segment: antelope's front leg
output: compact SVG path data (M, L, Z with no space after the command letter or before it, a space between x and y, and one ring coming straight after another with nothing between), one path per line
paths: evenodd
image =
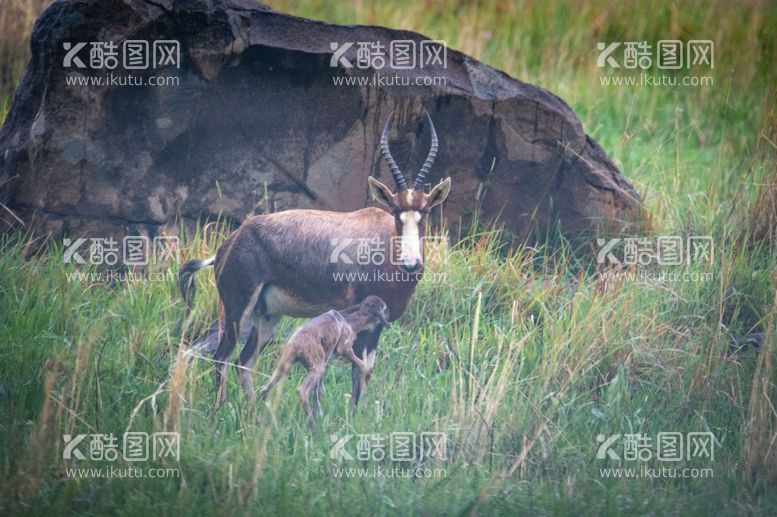
M367 389L367 385L370 379L374 369L376 355L377 349L373 349L371 350L364 350L362 356L363 354L363 361L366 367L366 368L362 373L360 377L361 391L361 396L366 396Z
M358 360L367 366L364 370L354 362L352 366L352 401L354 408L358 403L361 396L365 391L374 366L374 355L382 330L382 326L370 331L366 331L358 335L353 346L353 351L356 356L361 356L365 359Z

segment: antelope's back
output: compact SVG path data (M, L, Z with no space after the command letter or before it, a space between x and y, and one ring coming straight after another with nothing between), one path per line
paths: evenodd
M248 282L266 284L265 304L267 312L299 316L312 316L329 309L342 309L370 294L391 298L389 291L394 289L392 279L398 269L392 262L390 254L395 225L393 216L378 208L367 208L347 213L312 210L293 210L251 217L224 242L217 255L216 266L217 275L240 275Z

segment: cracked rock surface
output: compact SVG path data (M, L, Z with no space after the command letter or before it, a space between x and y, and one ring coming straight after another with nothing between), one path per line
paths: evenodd
M369 174L392 186L391 175L380 157L378 142L388 112L396 111L390 149L408 178L419 170L429 148L429 132L422 115L424 108L432 115L440 141L439 155L429 177L430 184L450 175L454 186L441 214L449 228L469 228L475 215L484 226L496 221L517 239L533 238L536 230L559 226L568 237L584 236L592 229L630 231L643 219L640 197L600 146L585 134L570 106L547 90L523 83L450 48L444 63L402 70L331 66L332 43L381 42L387 50L392 40L426 41L423 35L380 27L331 25L286 15L246 0L58 0L38 19L32 34L32 58L0 133L0 200L29 227L59 235L117 236L158 233L181 217L185 221L222 217L237 224L250 214L300 207L347 211L371 205L366 179ZM140 70L112 69L113 77L148 81L151 76L163 76L176 83L165 86L105 84L67 85L67 80L107 77L109 70L64 66L65 43L116 42L120 49L125 40L174 40L180 43L180 65ZM334 85L341 78L367 78L367 85ZM21 226L5 209L0 214L4 228ZM377 74L394 77L394 84L371 84ZM343 57L356 64L356 44ZM415 86L429 77L437 78L435 86ZM79 56L88 65L89 45Z

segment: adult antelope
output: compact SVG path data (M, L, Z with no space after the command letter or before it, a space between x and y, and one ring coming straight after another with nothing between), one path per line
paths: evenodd
M192 304L195 288L194 273L201 268L215 266L217 288L224 313L224 329L214 358L216 362L217 406L226 400L227 361L236 346L242 325L251 324L252 328L236 365L240 383L250 401L255 399L251 370L258 356L275 334L281 316L312 317L332 309L339 310L361 302L366 296L375 295L385 300L392 322L403 314L423 272L424 262L422 238L424 236L430 209L446 200L452 182L447 178L425 194L423 187L438 150L438 140L430 115L426 113L431 135L430 151L411 188L391 155L388 138L394 112L388 117L380 142L381 152L391 171L396 187L396 192L372 177L367 178L373 198L389 209L367 208L348 213L298 209L251 217L224 241L213 258L186 262L180 271L179 288L187 306ZM353 346L354 352L373 369L381 325L373 330L359 334ZM369 375L352 366L352 400L355 406L366 386ZM372 260L360 260L366 242L372 250L384 250L388 256L375 253Z

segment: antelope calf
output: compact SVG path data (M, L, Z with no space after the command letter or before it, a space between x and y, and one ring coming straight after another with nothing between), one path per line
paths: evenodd
M388 310L384 301L376 296L368 296L360 304L342 311L331 310L310 320L297 329L283 349L278 364L269 381L260 391L260 396L264 398L272 387L282 379L295 362L300 362L309 372L297 390L303 408L308 417L312 431L316 432L316 418L322 385L322 377L329 359L335 354L348 360L360 371L360 375L367 378L371 373L371 367L356 355L352 347L359 332L370 331L381 325L388 326ZM312 409L309 401L310 391L314 392Z
M258 356L275 334L281 316L311 317L332 309L344 309L374 294L384 300L393 320L403 315L424 269L423 240L430 210L446 200L452 182L448 177L426 192L427 176L437 155L438 139L430 115L426 113L430 137L430 151L410 188L389 149L389 133L394 113L388 116L380 142L380 149L394 179L395 191L372 177L368 178L369 188L374 198L387 209L367 208L347 213L330 211L298 209L251 217L226 239L214 256L204 260L192 260L183 265L179 274L179 289L188 306L192 303L195 289L194 274L203 267L214 267L220 300L224 310L224 331L214 357L216 365L217 406L226 400L227 362L237 343L241 328L250 324L251 330L237 363L240 383L251 401L254 397L251 370ZM360 332L353 344L354 352L372 367L382 326ZM358 244L363 241L375 242L389 254L384 261L358 262ZM367 380L354 363L352 367L352 402L356 405ZM345 254L350 260L339 260ZM333 260L335 245L338 252Z

